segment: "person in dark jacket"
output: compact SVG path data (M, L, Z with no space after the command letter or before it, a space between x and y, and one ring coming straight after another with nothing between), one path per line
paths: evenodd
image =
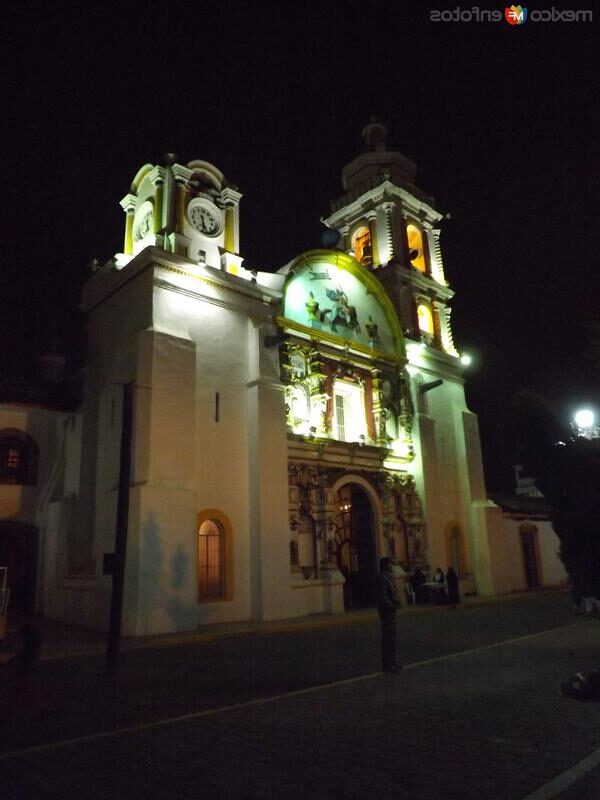
M385 557L380 560L380 572L377 579L377 606L381 624L382 671L395 673L400 671L402 667L397 661L396 648L396 611L401 605L395 582L393 578L392 562L390 558Z
M452 566L450 566L447 571L446 576L446 584L448 597L448 601L452 608L456 608L460 602L459 583L458 575Z
M428 600L427 593L427 588L425 585L427 578L418 566L410 579L410 582L413 588L415 596L415 600L418 605L424 603Z

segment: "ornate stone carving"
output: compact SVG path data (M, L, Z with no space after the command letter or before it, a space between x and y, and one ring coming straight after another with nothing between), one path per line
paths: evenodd
M408 567L423 563L426 556L425 528L420 498L417 493L413 476L406 472L393 472L382 470L377 472L365 471L356 473L371 483L379 495L381 507L381 534L383 538L383 552ZM313 520L316 552L320 569L334 569L336 565L336 538L338 531L337 519L339 504L331 488L347 470L336 467L316 466L299 462L289 464L288 471L290 482L290 529L292 533L292 541L296 541L301 519L308 517ZM298 569L297 565L291 562L292 569Z

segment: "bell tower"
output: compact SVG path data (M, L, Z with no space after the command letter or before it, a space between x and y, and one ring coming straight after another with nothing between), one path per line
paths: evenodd
M186 165L178 164L175 154L166 154L164 166L146 164L136 174L129 192L120 203L126 215L123 258L118 261L123 264L150 245L186 257L195 262L235 274L239 273L243 259L239 256L239 202L242 196L235 187L227 182L222 172L209 162L194 159Z
M373 117L362 133L365 146L364 152L343 168L342 179L344 194L332 204L331 215L323 221L328 227L336 229L341 235L340 247L351 254L367 269L373 271L384 286L397 311L405 336L453 356L457 356L451 332L449 303L453 294L445 279L439 239L442 216L434 207L434 200L415 186L416 164L402 154L387 148L388 130Z

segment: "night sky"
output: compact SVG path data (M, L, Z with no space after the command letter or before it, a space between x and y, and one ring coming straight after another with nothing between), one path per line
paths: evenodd
M301 251L320 246L320 216L328 214L330 200L341 194L340 170L362 150L360 132L373 114L388 125L390 145L418 162L417 182L451 218L443 223L442 245L447 279L455 291L453 326L457 347L476 356L467 381L467 402L479 414L489 489L510 487L514 454L509 428L511 396L524 387L545 395L565 417L583 401L598 408L599 370L587 356L589 321L598 319L600 287L596 238L599 195L597 23L431 23L429 8L455 8L457 3L332 2L304 3L236 2L103 7L81 10L59 4L22 3L5 18L4 159L2 174L5 205L0 294L1 364L9 368L30 366L55 337L75 369L82 361L85 322L76 308L91 258L103 261L122 249L123 213L118 204L139 167L174 151L182 163L198 157L215 163L241 191L241 250L247 267L273 271Z

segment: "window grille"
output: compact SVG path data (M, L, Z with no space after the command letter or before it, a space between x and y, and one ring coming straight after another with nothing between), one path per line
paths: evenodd
M345 417L344 419L345 406L344 397L341 395L335 395L335 408L336 412L337 434L338 440L345 441Z
M213 598L217 599L225 596L224 534L220 526L215 521L207 520L200 526L198 538L198 571L199 593L200 598L205 599Z

